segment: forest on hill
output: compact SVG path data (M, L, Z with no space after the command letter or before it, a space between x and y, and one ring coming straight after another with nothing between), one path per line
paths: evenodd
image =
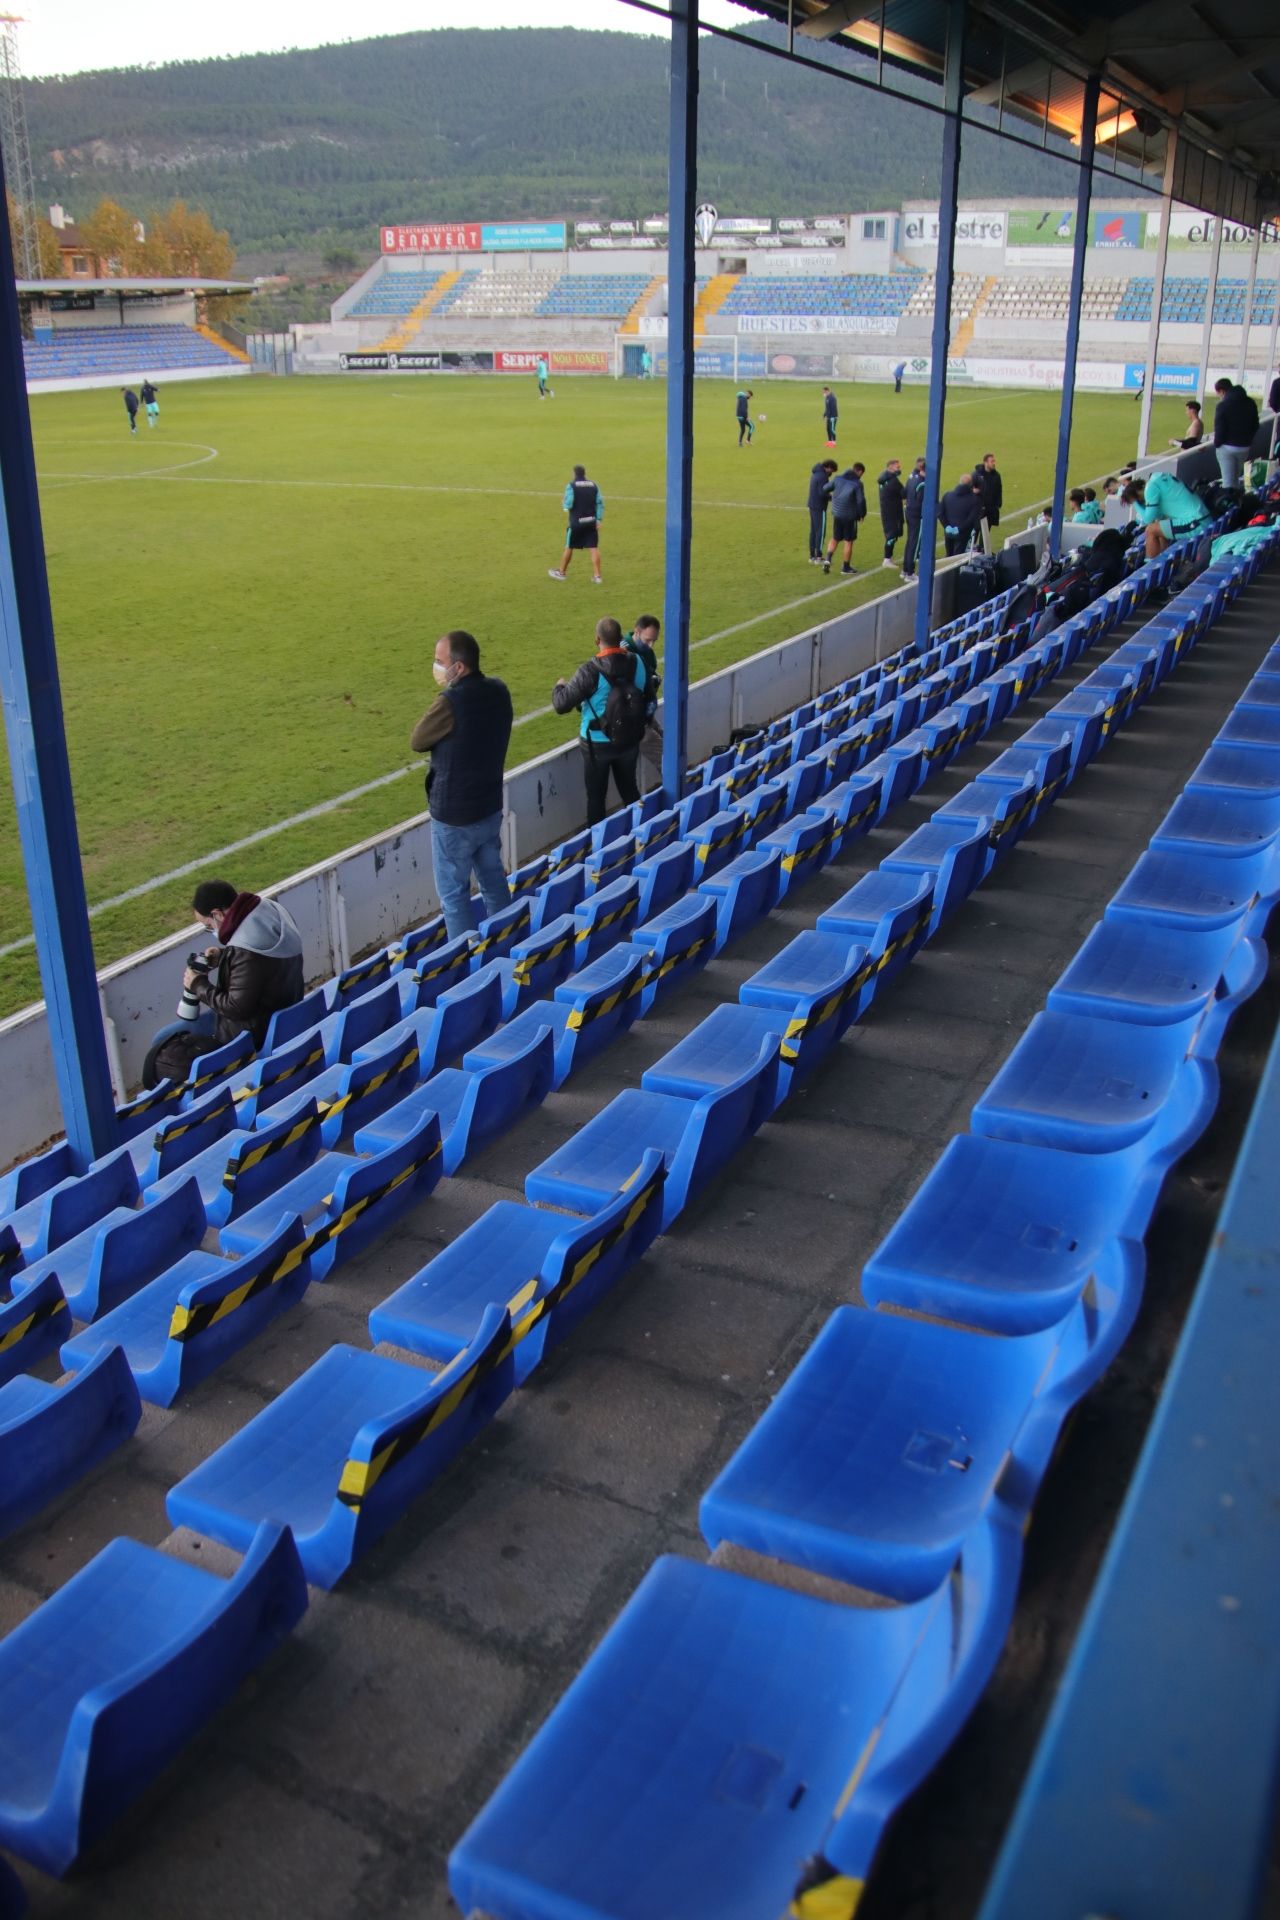
M85 218L104 196L141 212L182 197L230 232L238 255L266 271L302 254L362 265L376 252L379 222L473 218L640 217L666 208L667 54L663 40L632 33L528 28L503 32L449 28L306 50L106 71L25 83L38 196ZM703 44L700 187L726 214L836 213L886 207L937 192L938 120L906 103L838 84L719 39ZM1064 164L974 131L968 135L961 189L968 195L1060 194L1075 178Z

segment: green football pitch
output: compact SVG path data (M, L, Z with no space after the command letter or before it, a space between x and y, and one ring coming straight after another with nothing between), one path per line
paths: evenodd
M99 965L188 923L191 874L113 906L113 898L252 836L264 836L212 867L258 889L414 814L423 804L417 768L361 794L354 791L409 767L408 732L431 698L430 652L441 631L464 626L480 639L486 668L509 681L518 717L512 763L551 748L573 729L546 711L552 681L591 652L596 618L663 611L664 386L564 378L554 398L540 403L532 379L373 377L173 384L162 391L160 426L131 438L116 390L37 396L32 405L47 552L84 870ZM856 580L826 579L807 565L806 480L824 453L819 384L756 386L756 443L738 450L730 384L700 384L695 415L692 671L699 678L899 583L882 567L875 504L855 552ZM1019 528L1050 486L1057 395L956 389L948 409L945 484L990 448L1005 478L1005 523ZM926 393L919 388L895 396L888 386L841 386L840 461L863 460L871 482L892 454L909 464L924 449ZM8 782L0 815L0 1014L40 993ZM1087 481L1132 457L1139 413L1131 397L1085 395L1076 404L1071 479ZM582 462L605 494L601 589L578 556L564 585L546 577L562 551L562 491L574 462ZM1177 400L1156 404L1155 444L1180 424Z

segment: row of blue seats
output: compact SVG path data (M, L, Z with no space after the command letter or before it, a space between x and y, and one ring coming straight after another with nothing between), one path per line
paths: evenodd
M1142 1283L1142 1240L1166 1168L1204 1128L1214 1103L1214 1060L1228 1016L1265 973L1260 928L1280 892L1280 647L1276 648L1024 1038L861 1275L865 1307L841 1307L703 1500L701 1526L718 1564L662 1559L450 1859L450 1885L462 1911L520 1920L693 1920L709 1913L853 1920L885 1824L955 1737L987 1681L1009 1628L1030 1507L1069 1411L1104 1371L1133 1323ZM1101 682L1125 709L1154 688L1262 561L1257 556L1213 570L1120 651L1121 683Z
M745 275L734 285L719 311L726 315L753 313L788 315L824 313L860 315L900 315L922 279L919 272L899 272L882 275L807 276L803 278Z
M374 282L347 311L346 318L406 316L430 293L442 276L438 269L420 271L387 272Z
M816 806L820 788L876 794L881 813L912 785L918 770L962 742L957 718L925 712L944 691L923 681L920 691L898 696L883 723L872 714L774 780L619 879L515 951L514 961L490 963L405 1021L396 981L375 988L273 1057L285 1095L257 1112L227 1086L14 1214L6 1230L9 1309L0 1311L1 1379L65 1337L67 1311L93 1324L63 1348L68 1365L85 1368L120 1340L145 1397L167 1402L276 1310L359 1248L502 1126L649 1006L680 969L721 948L834 846L831 805ZM952 663L964 711L977 707L990 725L1011 699L1019 678L993 682L989 698L967 684L1001 655L989 641ZM254 1285L232 1328L226 1308L213 1317L222 1334L195 1347L185 1323L258 1279L249 1255L265 1261L276 1278ZM328 1053L352 1057L289 1091L284 1069L293 1052L309 1046L318 1066ZM295 1200L309 1228L304 1241L278 1242L285 1196ZM675 897L629 933L662 882ZM572 950L585 942L589 963L568 979ZM463 1054L463 1068L436 1071L442 1051ZM881 755L882 735L911 725L912 731ZM860 711L872 688L831 712ZM743 840L757 842L750 857L730 858ZM220 1234L220 1254L204 1250L209 1231ZM865 761L857 791L845 775ZM857 817L865 824L875 810L868 799ZM699 795L714 807L717 789Z
M922 831L742 988L739 1006L726 1005L525 1183L530 1206L502 1202L370 1316L371 1337L446 1370L428 1384L402 1361L345 1347L333 1350L169 1497L171 1518L243 1548L264 1508L292 1525L310 1581L331 1586L428 1481L660 1230L664 1231L744 1136L781 1103L796 1076L808 1071L1048 803L1069 769L1073 729L1081 756L1094 750L1115 704L1100 692L1086 720L1076 719L1028 752L1003 755L974 788L981 804L971 820L941 809L939 832ZM776 843L739 856L709 889L752 892L754 919L879 815L893 778L868 771L850 778L834 809L832 792L792 829L793 863ZM996 683L979 725L982 732L1085 646L1091 625L1083 620L1031 652L1016 682ZM529 1043L520 1020L471 1059L517 1057ZM930 766L919 748L901 760L913 788ZM704 953L714 942L711 901L692 902L705 921ZM616 979L623 985L641 958L622 947ZM554 1006L545 1002L523 1018L541 1027ZM392 1445L406 1425L420 1436L413 1444ZM629 996L620 991L611 1012L625 1019ZM680 965L699 964L691 945L684 944Z
M118 1542L0 1647L0 1694L15 1699L16 1742L27 1749L20 1805L0 1806L5 1837L38 1863L60 1870L159 1766L209 1708L208 1674L196 1685L187 1670L191 1662L208 1662L208 1639L221 1636L224 1613L249 1614L275 1587L288 1587L289 1601L271 1600L273 1630L298 1616L295 1548L271 1525L240 1537L249 1557L232 1583L188 1579L189 1570L126 1541ZM339 1502L358 1519L365 1504L377 1508L376 1490L405 1457L439 1464L510 1389L516 1350L540 1323L544 1340L554 1312L593 1275L602 1279L613 1256L625 1265L662 1222L656 1199L667 1185L665 1165L651 1154L638 1180L578 1233L578 1247L568 1246L558 1290L528 1301L514 1328L508 1308L488 1314L481 1337L436 1379L424 1406L421 1375L408 1368L414 1392L389 1433L386 1423L367 1422L370 1451L362 1458L359 1435L342 1477ZM297 1273L306 1258L293 1231L280 1225L278 1213L266 1260L246 1273L236 1290L186 1301L180 1335L188 1343L270 1295L281 1277ZM19 1678L7 1685L5 1660L12 1652L18 1676L29 1671L47 1631L64 1643L67 1621L87 1615L112 1621L112 1650L77 1641L77 1660L56 1694L33 1701ZM137 1612L149 1656L138 1692L119 1678L120 1645L133 1646L131 1586L149 1580L163 1597L170 1633L161 1634L150 1610ZM115 1776L84 1756L106 1737L93 1714L80 1714L71 1733L67 1721L83 1692L101 1683L113 1724L127 1723ZM790 884L810 869L807 853L829 858L837 843L829 827L814 838L769 850L765 867ZM251 1641L238 1639L216 1675L222 1695L270 1644L265 1631ZM305 1136L286 1124L257 1142L272 1154L289 1154ZM1052 656L1039 656L1014 677L1019 691L1029 691ZM117 1365L119 1349L106 1345L76 1378ZM1013 688L999 680L986 704L990 715L1006 709ZM835 815L848 829L866 820L842 795ZM905 753L909 785L926 764L923 745ZM422 1117L417 1146L431 1152L435 1112ZM883 777L861 776L897 791L899 760ZM20 1275L23 1254L10 1233L5 1254ZM142 1736L130 1721L135 1712L156 1718ZM0 1352L13 1343L14 1325L0 1323ZM191 1204L180 1185L165 1196L166 1203ZM807 814L795 826L802 839L809 835ZM305 1112L298 1124L309 1133L315 1120ZM69 1392L41 1387L46 1400ZM378 1356L356 1355L356 1364L373 1362Z

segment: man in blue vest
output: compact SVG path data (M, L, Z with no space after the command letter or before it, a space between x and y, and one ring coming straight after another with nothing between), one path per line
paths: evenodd
M827 446L834 447L837 443L838 407L837 397L829 386L823 386L823 417Z
M455 629L437 640L432 673L441 692L411 733L411 751L432 753L426 787L430 812L434 872L449 940L477 930L470 892L474 871L488 915L509 905L510 895L502 860L503 771L512 728L512 700L504 682L481 673L479 645L470 633Z
M550 578L562 581L566 578L573 551L590 551L594 584L602 584L599 550L599 527L603 519L604 505L603 496L595 482L588 479L583 465L575 465L572 478L565 488L563 505L568 517L565 547L559 567L547 570Z
M625 647L620 622L607 616L596 623L596 655L580 665L571 678L558 680L552 690L553 710L562 715L576 708L581 710L579 729L589 826L605 818L610 773L622 805L638 800L637 764L640 745L648 722L646 687L648 673L643 653Z

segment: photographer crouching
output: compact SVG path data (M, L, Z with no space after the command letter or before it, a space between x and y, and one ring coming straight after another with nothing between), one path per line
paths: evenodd
M187 955L177 1019L156 1034L143 1069L143 1084L149 1088L168 1078L185 1079L192 1060L246 1032L252 1036L255 1048L261 1047L273 1013L300 1000L305 984L300 933L289 913L277 903L237 889L225 881L208 881L196 888L192 904L196 919L217 938L218 945Z

